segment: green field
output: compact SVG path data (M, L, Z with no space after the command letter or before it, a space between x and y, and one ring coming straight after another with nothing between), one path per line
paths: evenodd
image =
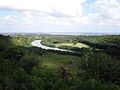
M80 48L89 48L89 46L85 44L81 43L75 43L77 44L71 43L63 43L59 44L54 44L56 48L57 46L59 48L61 46L68 46Z

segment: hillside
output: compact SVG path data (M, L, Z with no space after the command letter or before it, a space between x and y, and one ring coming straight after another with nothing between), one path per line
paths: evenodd
M62 36L42 35L35 37L37 36L18 35L17 37L0 35L0 90L120 90L120 55L119 57L120 49L120 37L119 35L113 36ZM37 39L41 39L41 36L43 41L42 43L49 46L55 47L54 44L56 44L60 45L63 43L68 43L66 44L72 43L72 45L80 43L90 46L86 48L72 47L68 45L67 47L61 47L63 48L73 50L78 52L80 53L73 53L65 52L50 50L43 50L43 49L31 46L31 42Z

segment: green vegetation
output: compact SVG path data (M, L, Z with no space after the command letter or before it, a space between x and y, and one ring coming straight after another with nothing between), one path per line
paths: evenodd
M17 37L0 35L0 90L120 90L120 55L119 57L120 51L120 36L115 35L107 36L59 36L45 35L41 35L37 37L32 35L30 36L24 36L18 35ZM43 50L43 49L31 46L31 42L36 39L41 39L42 37L42 43L49 46L63 48L73 50L80 53L65 52L49 50Z
M43 36L43 39L42 44L53 47L55 47L55 44L67 43L71 44L69 43L74 43L74 45L78 43L81 43L85 45L83 48L87 47L88 45L90 48L97 49L101 50L108 54L113 55L117 55L117 56L119 55L120 47L120 35L111 35L95 36L68 36L70 35L59 36L53 35L55 36L51 35L47 35L49 36ZM65 45L63 46L59 46L59 48L67 49L76 51L80 51L82 50L78 47L73 47L70 45Z
M68 46L81 48L88 48L90 47L85 44L81 43L75 43L77 44L71 43L62 43L60 44L54 44L56 48L57 46L58 48L62 46Z

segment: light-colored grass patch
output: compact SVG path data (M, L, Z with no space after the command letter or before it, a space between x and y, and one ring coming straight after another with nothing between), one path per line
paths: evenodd
M65 46L74 46L74 44L72 43L62 43L60 44L55 44L56 47Z
M81 48L85 47L83 48L89 48L89 46L85 44L81 43L78 43L74 45L77 47Z
M66 46L76 47L81 48L89 48L89 46L85 44L81 43L73 44L75 43L63 43L59 44L55 44L55 47Z

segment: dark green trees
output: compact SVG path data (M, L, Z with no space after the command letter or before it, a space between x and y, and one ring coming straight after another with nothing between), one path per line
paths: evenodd
M81 75L84 79L88 80L89 79L93 79L93 78L97 80L101 80L103 82L116 83L114 84L120 85L120 80L119 76L120 78L120 72L119 74L120 68L120 63L119 59L114 58L110 57L107 55L101 52L91 52L93 51L85 53L85 55L81 58L80 67L80 68L82 72L81 74L83 75Z

